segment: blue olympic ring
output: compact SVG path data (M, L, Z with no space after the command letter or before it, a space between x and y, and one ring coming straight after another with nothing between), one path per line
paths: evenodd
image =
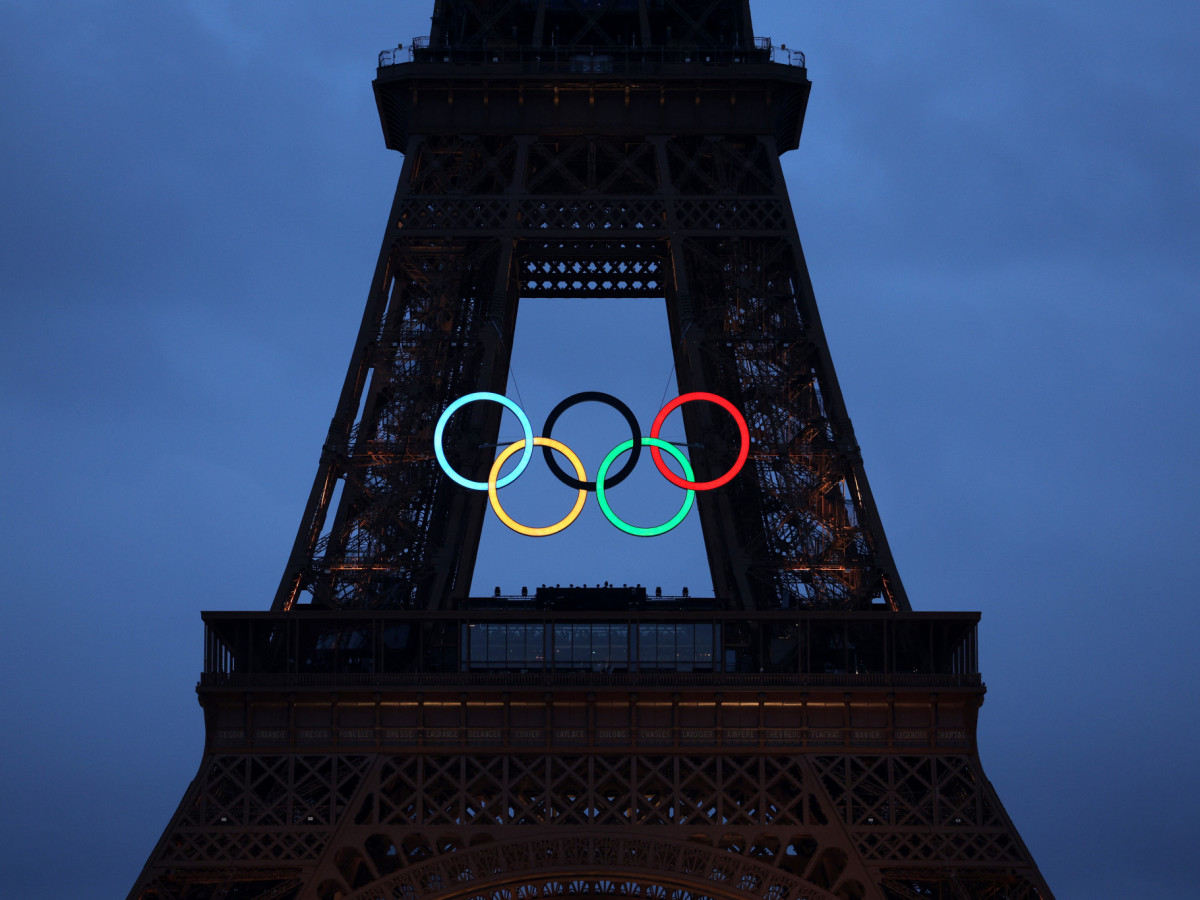
M471 490L488 491L489 487L488 483L469 480L453 469L446 458L443 447L443 436L446 424L455 411L469 403L482 400L489 400L499 403L517 416L521 424L525 443L522 454L514 470L496 483L496 487L504 487L520 476L528 465L533 453L534 437L531 425L523 410L513 401L502 395L491 392L476 392L465 395L452 403L442 414L438 421L434 436L435 455L441 467L450 478L460 485Z

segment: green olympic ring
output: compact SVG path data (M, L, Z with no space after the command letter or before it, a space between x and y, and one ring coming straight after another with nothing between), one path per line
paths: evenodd
M623 442L613 449L602 462L596 476L596 492L597 500L606 519L620 530L631 535L646 537L656 536L668 532L680 524L690 511L695 499L695 490L688 489L682 506L675 516L661 525L650 527L634 526L620 519L612 510L607 500L604 487L604 481L609 469L619 456L633 448L634 443L631 439ZM640 443L644 446L656 447L668 452L678 460L688 480L693 480L694 474L689 461L677 447L659 438L643 436Z

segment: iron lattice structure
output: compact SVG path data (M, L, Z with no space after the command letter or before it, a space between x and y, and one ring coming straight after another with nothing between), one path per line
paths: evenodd
M129 897L145 900L522 899L569 895L691 900L1050 898L1050 892L978 764L974 727L984 691L977 667L975 613L912 613L887 545L822 332L778 158L798 143L810 86L801 56L753 35L747 0L436 0L430 36L380 56L375 92L386 142L405 159L358 338L309 501L271 613L206 613L206 659L199 690L208 732L202 766ZM439 414L464 393L504 390L520 297L666 299L680 392L714 391L745 412L752 443L748 468L725 488L697 498L716 599L650 598L637 589L542 591L530 599L467 596L487 499L442 477L432 450ZM719 475L739 439L725 416L700 403L683 407L688 441L705 444L697 479ZM496 443L500 408L476 403L450 421L449 448ZM482 479L481 460L451 457L462 473Z

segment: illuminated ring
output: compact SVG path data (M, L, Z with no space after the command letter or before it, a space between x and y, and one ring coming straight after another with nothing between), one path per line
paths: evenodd
M717 395L706 392L692 392L677 397L665 405L654 420L650 433L652 438L658 438L661 428L669 414L684 403L695 400L706 400L720 406L732 415L739 429L741 440L740 452L733 466L721 477L705 482L692 482L690 473L687 479L681 478L668 468L662 458L658 445L651 444L651 454L660 473L673 484L682 488L699 491L710 490L723 486L735 477L747 461L750 443L748 427L744 417L731 402Z
M601 402L614 408L625 418L631 429L633 444L633 450L628 461L608 482L609 487L617 485L631 473L640 456L642 435L638 421L629 407L613 395L595 391L586 391L571 395L559 403L549 414L542 429L542 437L549 439L554 425L563 412L572 406L582 402L591 401ZM597 491L597 483L573 479L563 471L553 456L550 447L546 446L543 451L547 464L554 475L563 483L571 487L588 491Z
M581 512L586 501L587 491L580 488L576 503L566 517L553 525L542 527L529 527L516 522L504 511L499 502L497 477L502 466L513 453L527 446L523 440L514 443L507 448L497 457L490 470L487 488L492 509L505 525L516 532L529 536L548 536L563 530L573 522ZM533 445L551 448L560 452L572 463L577 475L581 480L586 477L584 468L577 455L565 445L557 441L540 436L533 439Z
M476 392L465 395L452 403L442 414L436 426L433 443L436 457L443 470L455 482L469 489L483 491L489 489L489 483L472 481L462 476L451 467L445 456L443 445L443 434L449 418L464 405L478 400L489 400L499 403L517 416L522 426L525 451L515 469L497 483L497 487L504 487L520 476L527 466L532 456L533 433L531 425L523 410L513 401L502 395L490 392Z
M649 527L642 527L630 525L619 518L611 509L606 499L604 481L608 469L620 454L633 448L633 440L628 440L619 445L606 456L597 473L597 500L605 516L609 522L622 531L635 536L655 536L666 533L681 523L692 507L695 497L695 491L688 488L682 507L673 518L659 526ZM659 448L667 450L679 461L689 479L693 477L694 473L686 456L672 444L655 437L642 437L640 443L651 446L653 453Z

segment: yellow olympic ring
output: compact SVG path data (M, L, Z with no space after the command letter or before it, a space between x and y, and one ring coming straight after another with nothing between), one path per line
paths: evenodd
M585 488L579 490L577 500L573 508L565 518L552 525L544 527L532 527L523 525L515 521L502 509L498 496L497 482L500 470L508 458L525 447L525 440L521 439L508 447L495 459L489 474L487 485L491 506L500 520L512 530L528 536L547 536L555 534L569 526L578 517L584 506L588 492ZM582 482L586 481L585 470L578 456L569 448L559 441L537 435L533 440L533 445L547 447L564 455L573 466L578 480Z

